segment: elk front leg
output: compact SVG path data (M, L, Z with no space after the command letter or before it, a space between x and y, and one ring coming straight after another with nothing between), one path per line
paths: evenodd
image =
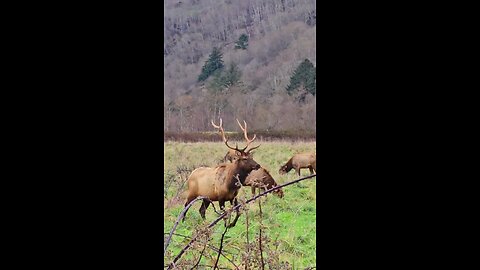
M314 175L313 167L311 166L309 168L311 176L313 173Z
M225 201L223 200L219 200L220 211L221 210L225 211L224 210L225 208Z

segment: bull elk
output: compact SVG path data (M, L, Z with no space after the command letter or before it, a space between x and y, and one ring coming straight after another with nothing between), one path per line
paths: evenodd
M241 129L242 129L244 137L247 142L247 144L249 144L255 140L256 136L256 134L253 135L255 136L251 139L248 138L247 133L247 124L244 120L244 127L242 126L238 120L237 118L236 120L237 122ZM224 158L224 162L231 161L229 162L233 162L237 157L237 155L236 150L232 149L229 149Z
M309 169L311 174L313 174L316 169L316 154L314 153L303 153L301 154L296 154L291 158L288 161L288 162L279 169L279 174L283 175L287 173L294 168L299 177L300 175L300 169L304 168L308 168Z
M220 119L220 124L216 125L212 120L211 124L218 129L226 146L230 149L234 150L236 154L236 159L231 163L221 164L213 168L209 167L201 167L194 170L189 176L187 181L188 185L186 206L193 200L199 196L206 196L209 200L204 199L199 210L201 217L205 220L205 213L211 201L218 201L221 209L223 210L225 206L225 202L229 201L231 205L239 205L236 197L240 188L245 182L247 175L253 170L260 168L260 165L251 157L251 151L259 147L260 145L245 151L254 140L247 141L247 145L243 149L239 149L237 144L235 148L229 146L222 124L222 119ZM237 214L234 220L228 227L234 227L240 214L237 209ZM183 221L186 219L184 215Z
M265 168L262 167L258 169L251 171L249 175L247 177L245 181L245 186L251 186L252 191L252 195L255 196L255 189L258 188L265 191L274 187L278 185L270 174ZM281 198L283 197L283 192L281 188L278 189L272 192L276 195Z

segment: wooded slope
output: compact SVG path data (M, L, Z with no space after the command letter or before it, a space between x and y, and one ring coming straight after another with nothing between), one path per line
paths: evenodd
M238 130L235 118L247 121L251 130L279 131L315 129L316 92L307 91L303 85L290 92L286 90L297 67L307 59L316 67L316 4L314 0L243 0L239 1L213 0L165 0L164 6L164 130L174 132L205 131L213 130L209 120L223 117L226 130ZM224 68L217 70L204 81L199 81L200 74L214 47L218 47L222 55ZM246 49L236 49L235 45L243 33L248 37Z

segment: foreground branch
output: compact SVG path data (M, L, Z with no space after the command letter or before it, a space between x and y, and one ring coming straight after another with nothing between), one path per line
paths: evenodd
M248 208L245 209L246 223L246 232L247 250L247 254L246 259L245 270L248 270L249 260L250 249L249 242L249 234L248 230L249 226L248 217Z
M225 250L220 250L214 246L210 244L207 244L208 247L212 250L217 253L220 253L222 257L223 257L231 263L237 270L239 269L237 265L232 261L233 260L229 258L224 254L228 254L234 256L232 253ZM181 234L173 233L173 235L182 237L190 240L193 237L183 235ZM164 235L168 235L170 233L164 233ZM168 265L164 266L167 267L168 267Z
M208 239L207 239L203 248L201 252L197 262L190 270L192 270L199 265L200 262L204 252L208 244Z
M173 235L182 237L186 239L190 240L193 238L190 236L188 236L176 233L173 233ZM212 249L213 251L218 252L218 249L214 246L210 244L208 244L208 247ZM233 254L232 253L225 250L221 251L225 253L233 256ZM164 235L169 235L169 233L164 233ZM228 259L227 256L226 258Z
M203 196L199 196L188 204L182 211L178 217L177 220L174 225L170 232L169 236L164 246L164 256L165 256L167 248L171 240L171 238L182 217L184 216L186 212L196 201L207 198L208 200L208 198Z
M199 196L188 204L182 211L176 221L165 244L164 249L164 255L165 257L167 247L168 247L170 241L172 236L182 217L184 217L184 216L188 209L192 206L194 202L201 199L209 201L212 205L213 208L216 213L220 215L221 213L217 211L213 203L208 197L200 196Z
M225 228L223 233L222 233L219 249L218 255L213 269L214 270L217 268L218 263L221 253L223 246L224 237L229 227L228 225L227 227L227 222L225 219ZM229 224L230 222L230 217L228 222Z
M277 186L274 187L268 190L255 196L248 200L243 204L238 204L237 206L233 207L231 211L236 210L242 206L250 202L254 201L258 198L267 194L273 191L289 185L291 185L304 180L311 178L316 177L316 174L313 174L284 184ZM173 268L175 263L178 261L185 252L198 237L200 235L196 235L198 236L193 237L189 243L184 247L169 265L168 270ZM207 228L211 228L212 227L222 219L229 211L225 211L224 213L220 215L220 216L207 226Z
M258 202L259 204L260 218L259 235L259 246L261 261L261 269L264 270L264 262L262 246L262 234L263 218L261 206L261 198Z

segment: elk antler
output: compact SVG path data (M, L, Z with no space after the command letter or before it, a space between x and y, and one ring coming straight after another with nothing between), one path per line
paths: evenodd
M218 125L214 124L213 120L211 120L212 125L219 130L222 136L222 138L226 146L231 149L237 151L244 151L238 149L238 145L234 148L228 145L228 138L226 138L224 130L222 126L222 120L220 117L220 124Z
M242 151L246 150L249 145L256 139L256 135L255 133L252 139L250 139L248 138L247 133L247 124L245 120L244 123L244 127L242 126L238 120L237 118L236 120L237 122L240 127L244 133L244 137L247 143L246 147L245 148L244 147ZM260 145L257 146L252 148L247 151L246 153L249 153L250 151L255 149L259 147Z

